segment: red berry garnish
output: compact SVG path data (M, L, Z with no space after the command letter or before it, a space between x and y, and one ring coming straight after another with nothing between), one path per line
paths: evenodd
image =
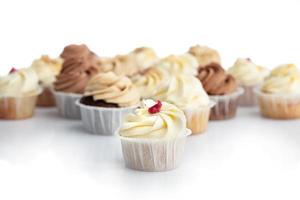
M162 105L161 101L158 100L156 104L149 108L148 111L150 114L154 114L160 112Z
M253 61L249 58L246 58L247 61L251 62Z
M9 74L11 74L18 71L16 68L12 67L10 71L9 70Z

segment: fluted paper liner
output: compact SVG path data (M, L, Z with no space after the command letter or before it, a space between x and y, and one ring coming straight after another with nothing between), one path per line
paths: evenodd
M244 90L243 88L239 87L235 92L230 94L224 95L213 95L215 96L209 95L210 99L216 103L214 107L211 110L210 116L210 120L222 120L234 118L236 115L237 110L238 106L238 101L239 97L243 94Z
M257 85L255 86L241 86L244 90L244 92L239 98L238 102L239 106L246 107L252 107L257 105L258 104L256 95L253 90L257 87Z
M203 106L196 108L187 109L183 110L185 114L187 121L187 128L189 128L191 130L192 134L199 134L204 132L207 128L208 123L209 119L210 113L211 108L215 105L215 102L211 101L208 106Z
M72 119L80 119L80 110L78 106L76 105L76 101L80 99L82 96L81 94L67 93L55 91L54 93L57 107L59 112L62 117Z
M182 161L187 136L191 134L190 130L186 128L186 132L175 138L169 139L146 139L132 138L124 137L120 136L122 148L123 155L126 167L136 170L153 172L158 171L166 171L174 169L178 167Z
M40 90L35 94L30 96L20 97L4 97L0 98L0 119L16 120L30 118L34 115L35 107L36 107L37 97L41 92L41 90Z
M47 87L45 88L44 88L42 93L38 96L37 102L37 106L40 107L54 107L55 105L55 98L53 93L53 89L48 87Z
M124 116L128 114L128 113L132 113L137 107L137 106L122 108L108 108L92 106L85 105L80 103L80 99L76 102L77 106L79 106L81 114L81 118L83 123L84 128L90 132L90 133L100 135L114 135L121 125L123 121Z
M264 93L260 91L260 88L255 88L254 91L257 96L259 104L261 115L268 118L277 119L295 119L300 118L300 95L290 95L270 94Z

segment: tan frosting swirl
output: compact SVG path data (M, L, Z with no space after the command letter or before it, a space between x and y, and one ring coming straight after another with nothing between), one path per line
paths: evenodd
M93 96L94 101L101 100L110 103L118 104L119 107L126 107L133 106L138 104L140 100L140 96L138 91L132 83L130 79L125 76L119 76L112 72L107 72L105 73L99 73L92 78L89 82L85 90L84 96Z
M208 65L212 63L216 63L220 64L221 63L221 59L219 53L214 49L210 48L206 46L195 45L190 48L188 52L194 56L197 60L200 67L202 67Z
M83 93L87 83L93 75L94 75L98 72L97 59L96 55L92 52L84 45L70 45L65 48L61 56L64 60L61 73L57 78L57 80L54 85L55 86L55 90L60 91L71 93L79 93L79 94Z

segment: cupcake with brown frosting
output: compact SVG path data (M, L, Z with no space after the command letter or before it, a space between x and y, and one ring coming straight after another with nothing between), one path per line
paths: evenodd
M69 118L80 118L80 114L79 110L75 104L75 101L81 97L88 82L98 71L97 60L97 56L85 45L70 45L65 47L60 57L64 60L61 72L57 77L55 84L54 82L55 95L59 110L62 116Z
M136 108L140 101L140 95L136 87L134 86L129 78L125 76L116 75L114 72L107 72L105 73L99 73L92 78L89 82L85 90L84 96L77 102L80 108L83 124L86 129L95 134L108 135L113 135L120 125L122 121L124 115L130 112L135 108Z
M226 73L224 69L220 65L215 63L212 63L204 67L200 68L197 77L202 83L205 90L209 95L211 100L215 101L216 105L212 109L210 117L211 120L218 120L229 119L235 117L238 104L237 105L238 97L243 93L243 89L237 87L237 83L234 77Z

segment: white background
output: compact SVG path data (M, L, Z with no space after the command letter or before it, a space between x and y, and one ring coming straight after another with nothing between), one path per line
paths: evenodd
M86 134L77 121L64 120L58 117L55 109L37 111L37 117L31 120L16 122L0 122L0 199L110 199L114 198L125 199L272 199L299 199L300 171L300 120L288 121L275 121L260 118L256 109L241 109L235 120L211 123L206 134L189 138L184 163L178 170L164 173L144 173L132 171L124 168L119 143L116 138L98 137ZM257 63L270 68L282 63L293 63L300 64L300 1L295 0L273 1L254 0L250 1L219 1L213 0L199 1L117 1L113 0L105 1L36 1L30 0L22 1L0 1L0 74L6 74L12 66L18 68L29 66L32 60L43 54L58 56L65 45L72 43L85 43L100 56L107 56L119 53L125 53L139 46L151 46L162 56L172 53L179 54L187 51L190 46L198 43L217 48L221 54L224 67L228 68L239 57L250 57Z

